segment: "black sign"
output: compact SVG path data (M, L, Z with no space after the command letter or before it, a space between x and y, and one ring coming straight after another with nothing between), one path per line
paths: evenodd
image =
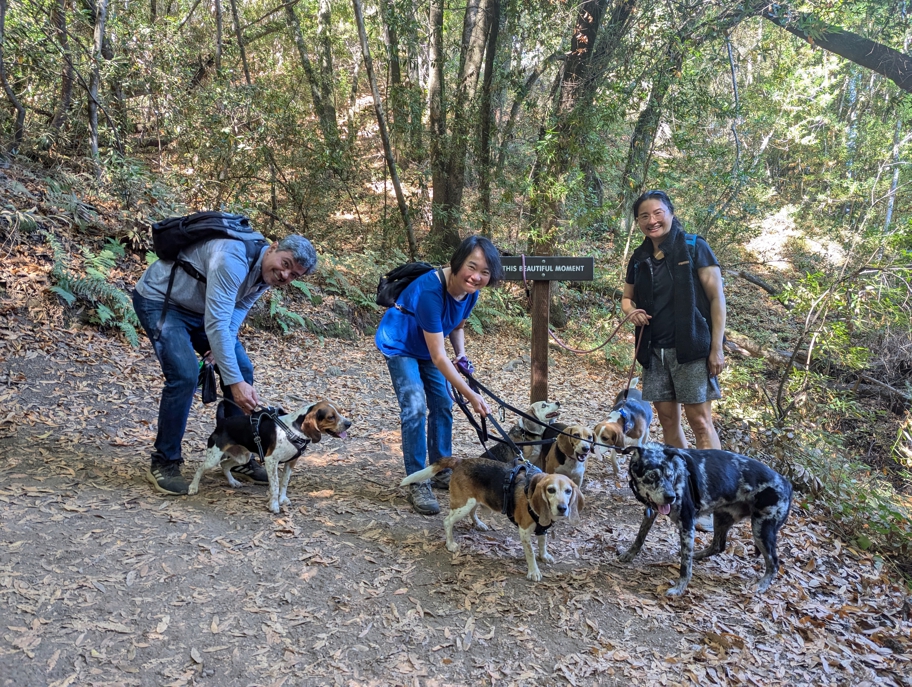
M525 264L525 280L553 281L592 281L594 277L594 258L588 257L568 257L534 256L516 257L501 257L504 280L523 281L523 260Z

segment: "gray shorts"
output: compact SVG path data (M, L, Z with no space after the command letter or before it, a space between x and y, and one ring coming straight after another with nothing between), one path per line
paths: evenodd
M705 358L681 365L677 361L675 348L668 349L653 349L649 367L643 370L642 395L644 400L655 402L675 401L685 404L698 404L721 398L721 393L717 378L709 378Z

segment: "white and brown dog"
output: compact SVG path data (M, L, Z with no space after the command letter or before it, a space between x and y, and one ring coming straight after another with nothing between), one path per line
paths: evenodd
M642 393L634 388L638 383L638 377L631 381L630 387L618 393L607 420L594 426L594 453L600 458L610 454L615 479L619 476L617 452L612 446L623 448L634 446L644 447L649 441L653 412L650 404L642 400Z
M549 425L558 419L560 412L560 402L540 401L531 404L527 410L528 414L538 420L538 422L522 417L509 431L508 435L515 443L540 441ZM495 460L506 463L511 463L517 457L507 444L497 442L479 457ZM543 448L543 444L534 444L520 447L526 460L538 465Z
M477 508L482 505L493 511L505 514L518 528L527 564L527 579L540 581L542 576L537 564L531 541L533 534L537 537L539 560L552 564L555 560L547 551L547 532L556 520L577 517L584 505L584 499L576 485L564 475L545 474L523 463L515 466L483 458L444 458L425 469L408 476L401 482L402 486L423 481L444 469L452 469L449 488L450 510L444 521L447 549L454 554L459 548L453 537L453 526L458 522L471 514L475 528L482 530L489 529L478 519Z
M553 423L552 428L560 431L555 440L543 455L541 467L545 472L564 475L570 478L580 489L583 484L587 457L592 453L594 437L593 430L583 425L573 425L565 426L560 423Z
M269 485L269 510L277 515L280 511L280 506L289 504L287 489L293 469L302 451L267 412L259 418L256 434L249 415L224 417L224 401L218 406L216 430L208 438L206 458L197 471L188 489L188 494L197 494L203 472L219 466L231 486L236 488L242 485L230 474L233 467L246 464L252 454L259 454L255 435L260 438ZM324 400L301 407L294 412L277 417L294 435L313 443L319 442L323 433L343 439L352 422L342 415L332 402ZM281 465L283 474L279 477L279 469Z

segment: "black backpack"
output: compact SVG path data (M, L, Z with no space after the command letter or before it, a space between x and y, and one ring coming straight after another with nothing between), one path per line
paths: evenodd
M180 266L188 275L203 283L207 282L205 276L188 262L178 257L182 250L197 243L218 238L226 238L245 242L248 270L252 269L262 250L269 243L253 231L246 216L214 211L206 211L184 216L168 218L152 225L152 241L154 251L160 259L174 262L170 275L165 296L165 303L152 340L158 340L169 307L176 266Z
M406 287L419 277L435 269L431 264L424 262L414 262L401 265L388 272L380 278L377 288L375 302L384 308L398 307L397 300Z

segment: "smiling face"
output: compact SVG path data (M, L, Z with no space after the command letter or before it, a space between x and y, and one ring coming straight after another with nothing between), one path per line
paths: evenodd
M262 279L269 287L283 287L294 281L302 278L308 272L295 261L292 253L288 251L281 251L277 249L278 244L274 243L265 253L262 260Z
M645 236L651 240L656 248L661 243L670 231L674 217L673 213L661 200L652 198L643 201L638 208L636 220L639 228Z
M451 274L448 280L448 292L456 298L474 293L488 284L490 280L491 273L483 252L480 248L475 248L461 266L457 272Z

